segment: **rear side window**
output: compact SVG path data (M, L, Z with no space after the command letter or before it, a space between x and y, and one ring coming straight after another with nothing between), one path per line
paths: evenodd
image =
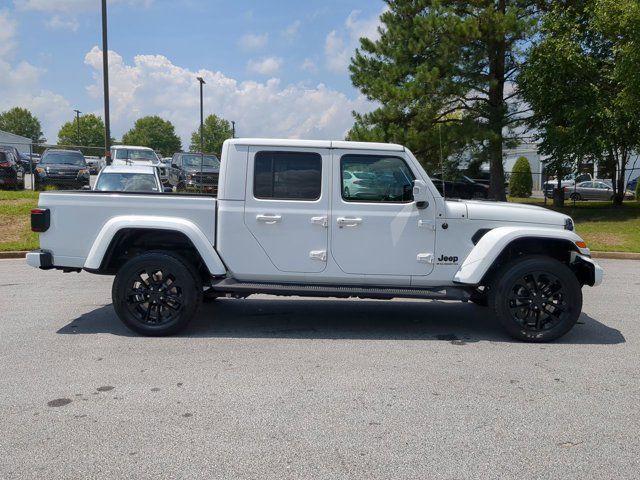
M302 152L261 151L256 153L254 164L254 197L260 199L303 200L316 200L320 198L321 192L321 182L322 160L318 153Z

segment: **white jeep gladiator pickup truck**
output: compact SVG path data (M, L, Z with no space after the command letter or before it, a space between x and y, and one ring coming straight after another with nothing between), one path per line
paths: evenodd
M27 263L33 267L116 275L111 292L116 315L131 329L145 335L170 335L182 330L195 314L203 298L222 296L242 298L258 293L292 296L353 297L376 299L409 298L469 301L491 308L503 326L516 339L538 342L554 340L569 331L578 320L582 305L582 287L599 285L604 272L591 258L586 243L575 233L572 218L540 207L495 202L446 200L441 196L413 154L401 145L334 141L235 139L224 142L217 199L208 195L114 193L94 191L41 193L38 208L32 211L32 230L40 232L40 250L27 253Z

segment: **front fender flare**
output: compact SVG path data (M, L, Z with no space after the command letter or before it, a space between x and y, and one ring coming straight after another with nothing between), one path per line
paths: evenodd
M516 240L527 238L534 239L550 239L566 241L572 245L573 249L584 255L590 256L589 248L580 248L574 243L583 239L572 231L552 228L536 227L498 227L491 230L484 235L470 253L454 276L454 282L469 285L478 285L499 256L509 244Z
M226 273L226 269L222 261L211 243L197 225L186 219L174 217L148 216L127 215L114 217L107 221L95 239L83 267L88 270L99 270L108 248L116 234L123 229L157 229L175 231L182 233L192 242L208 269L211 275L222 275Z

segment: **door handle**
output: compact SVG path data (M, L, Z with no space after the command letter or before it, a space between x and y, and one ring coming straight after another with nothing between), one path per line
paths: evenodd
M345 227L343 226L349 227L353 227L361 224L362 222L362 218L353 217L351 218L341 217L337 217L337 222L340 228Z
M256 215L256 220L263 223L268 224L274 224L281 221L282 218L281 215L257 214L259 215Z

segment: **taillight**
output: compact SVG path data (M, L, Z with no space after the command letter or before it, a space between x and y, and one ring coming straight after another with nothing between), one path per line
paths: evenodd
M0 167L10 167L11 165L11 163L7 161L3 161L1 162L0 163Z
M34 232L43 232L47 231L50 225L50 213L49 209L35 208L31 210L31 230Z

